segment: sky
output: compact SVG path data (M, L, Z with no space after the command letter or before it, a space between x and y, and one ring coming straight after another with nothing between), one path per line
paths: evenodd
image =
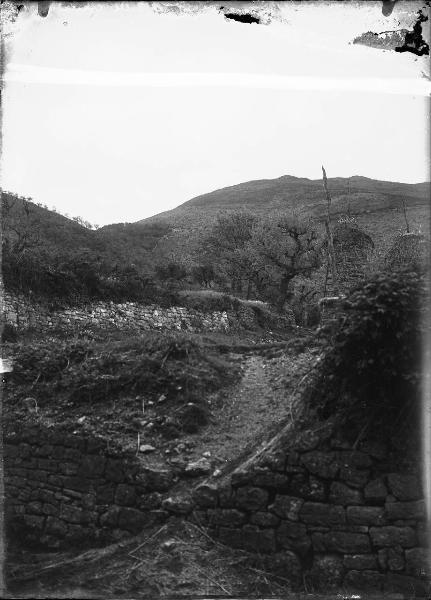
M289 175L319 179L323 163L329 177L359 175L380 179L412 183L429 180L429 84L427 59L349 43L360 33L411 26L418 2L398 2L390 18L382 15L381 2L279 3L278 17L266 25L244 24L225 19L216 9L167 12L158 3L94 3L77 9L53 2L46 18L38 16L36 3L26 4L15 23L6 23L1 172L2 188L100 225L116 222L133 222L174 207L195 196L244 181Z

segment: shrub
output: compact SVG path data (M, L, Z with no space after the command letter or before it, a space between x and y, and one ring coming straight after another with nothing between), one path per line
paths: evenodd
M352 291L346 302L348 308L347 315L340 320L319 369L317 385L312 396L312 405L317 406L320 416L327 417L336 413L343 417L349 424L353 433L363 428L391 436L401 424L414 423L419 413L420 401L421 351L422 330L424 326L423 311L427 288L425 278L415 271L381 272L360 287Z

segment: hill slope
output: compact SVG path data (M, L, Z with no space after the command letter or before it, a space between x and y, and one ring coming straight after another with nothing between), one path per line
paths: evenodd
M198 240L209 227L220 211L244 209L261 216L276 212L295 214L300 217L310 217L322 223L326 210L326 203L321 179L315 180L290 176L283 176L276 179L251 181L217 190L194 198L173 209L138 222L143 225L157 221L167 223L173 230L160 241L157 248L158 252L175 255L181 254L192 255L198 249ZM382 181L359 176L348 178L332 178L327 180L332 197L331 213L335 219L347 214L355 216L360 226L371 234L377 245L388 245L389 241L399 230L405 227L402 205L403 199L407 208L410 226L428 228L430 199L430 182L412 184Z
M259 216L265 216L274 212L293 214L303 217L311 217L319 223L323 221L326 205L321 179L313 180L286 175L275 179L251 181L217 190L194 198L173 209L134 223L121 223L109 225L93 231L70 219L30 202L32 217L40 236L40 243L53 254L76 253L87 250L112 263L123 265L134 263L138 269L146 271L151 270L155 262L162 262L168 257L193 262L199 254L199 244L220 211L246 209ZM399 230L405 227L402 205L404 199L411 228L422 228L424 233L428 233L430 208L430 183L407 184L375 180L359 176L348 178L330 178L328 183L332 198L332 214L335 220L346 213L355 216L360 226L372 236L377 246L386 247ZM13 194L3 193L3 201L14 204L13 212L22 213L22 200Z

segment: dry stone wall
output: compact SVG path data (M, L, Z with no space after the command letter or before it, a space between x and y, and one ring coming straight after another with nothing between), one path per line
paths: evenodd
M177 477L174 470L157 470L146 467L136 457L110 445L106 440L34 426L6 432L4 449L6 504L6 519L11 541L54 548L70 547L74 545L105 543L138 533L147 526L163 522L172 516L190 519L224 544L259 555L266 568L291 581L294 587L318 591L339 590L401 593L419 598L428 595L430 580L430 568L426 511L420 473L402 469L394 463L383 444L366 440L356 448L334 434L330 424L317 431L308 430L278 437L268 450L228 475L199 483L189 494L175 493Z
M104 543L141 531L144 527L162 519L170 514L160 510L162 494L168 491L175 482L173 471L145 468L133 454L128 454L101 438L97 438L34 426L5 433L4 446L5 488L5 512L10 541L26 546L33 545L51 548L69 547L75 544Z
M420 474L396 470L385 446L376 442L364 442L359 449L330 435L330 427L322 432L306 431L290 438L288 447L278 447L245 468L235 471L223 486L204 484L195 489L193 496L196 507L191 517L204 526L223 543L266 556L266 567L291 580L299 587L306 581L309 589L323 591L333 589L358 591L415 593L415 597L425 597L430 588L430 567L425 504Z
M68 329L83 328L91 326L97 326L103 328L110 328L142 330L157 329L195 331L204 330L208 331L227 330L235 325L235 317L224 311L216 311L209 313L205 313L192 309L177 307L162 308L156 305L144 305L134 302L119 303L107 302L98 302L79 307L71 307L59 310L52 310L46 305L30 302L24 297L15 296L4 294L2 311L4 321L20 330L31 328L36 331L43 332L53 328Z
M42 333L53 329L74 330L95 326L104 329L114 328L137 331L154 330L171 330L195 332L206 331L225 331L243 329L255 329L263 326L272 329L289 327L295 324L293 314L286 314L285 316L273 315L268 312L261 318L259 313L248 306L239 304L238 310L204 312L196 309L177 306L165 308L155 305L145 305L135 302L116 303L112 302L100 302L57 310L53 310L46 304L31 302L23 296L15 296L5 292L2 298L1 312L3 322L13 326L19 330L31 329Z

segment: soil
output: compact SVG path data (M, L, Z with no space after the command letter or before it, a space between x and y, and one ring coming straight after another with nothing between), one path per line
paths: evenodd
M177 598L181 597L222 598L282 597L288 600L329 600L335 596L313 594L311 589L306 594L293 591L289 581L268 571L264 558L239 550L235 550L211 539L197 526L173 517L167 524L148 529L135 537L102 549L91 550L83 553L33 556L25 553L14 556L9 565L9 586L5 598L61 598L92 599L113 598L117 599L136 598Z

